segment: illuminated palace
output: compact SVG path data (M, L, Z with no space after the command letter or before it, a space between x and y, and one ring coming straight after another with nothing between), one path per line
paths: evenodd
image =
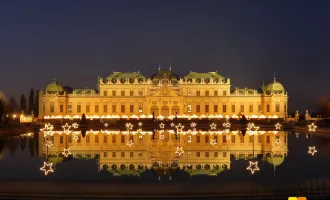
M225 170L229 170L235 159L251 160L260 159L274 166L274 168L282 164L287 155L288 149L288 142L287 133L283 131L258 131L258 133L242 135L236 131L231 131L224 134L212 134L206 133L188 134L182 135L177 139L167 131L157 133L154 140L150 134L108 134L101 131L88 131L85 137L81 136L80 131L74 132L67 134L60 131L44 137L44 133L39 135L39 147L40 155L48 154L49 162L54 165L59 164L65 160L63 153L65 149L69 149L68 154L74 158L81 159L98 159L99 169L109 171L115 175L138 175L147 169L176 169L179 167L187 172L191 175L216 175ZM177 147L178 143L185 152L178 152Z
M208 72L204 73L192 72L181 78L172 72L171 67L166 70L158 69L157 73L148 78L137 72L128 73L118 72L114 72L105 78L98 78L98 89L75 89L72 91L67 91L58 83L55 80L47 86L45 91L40 91L39 99L40 105L39 109L40 117L53 118L80 116L84 113L87 117L124 116L149 116L153 113L157 116L189 116L196 115L232 117L242 114L248 117L257 118L266 118L270 117L279 118L287 118L288 98L287 92L281 83L277 82L275 78L272 82L266 85L262 85L259 89L239 88L232 89L230 79L222 76L216 72Z

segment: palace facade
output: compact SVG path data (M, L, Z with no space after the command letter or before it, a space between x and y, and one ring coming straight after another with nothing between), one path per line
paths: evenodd
M275 78L272 82L266 85L262 85L259 89L239 88L231 88L231 80L222 76L216 72L207 72L203 73L195 72L191 72L182 78L173 73L171 67L166 70L159 69L155 74L148 78L143 75L139 72L126 73L120 72L115 72L104 78L98 77L98 89L75 89L72 91L67 90L55 80L46 87L45 91L40 91L39 98L39 113L40 117L60 116L81 116L83 113L88 116L139 116L143 115L147 116L154 113L156 116L185 115L195 115L199 116L204 115L219 115L231 117L243 114L246 116L256 118L263 116L262 118L269 117L287 118L288 96L287 92L281 83L277 82Z

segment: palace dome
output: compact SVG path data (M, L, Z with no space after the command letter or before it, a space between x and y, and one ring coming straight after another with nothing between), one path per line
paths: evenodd
M285 156L276 154L277 155L266 155L266 160L267 162L275 167L280 165L284 162Z
M266 86L266 92L277 93L284 93L285 91L284 86L280 83L275 80L277 79L274 79L274 82L270 83Z
M62 86L56 82L55 77L53 81L53 82L48 85L47 85L46 89L46 93L52 93L63 92L64 90Z

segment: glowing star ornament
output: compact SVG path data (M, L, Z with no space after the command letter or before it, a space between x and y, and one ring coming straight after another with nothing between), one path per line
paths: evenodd
M132 130L133 126L131 123L126 123L125 125L127 129L128 130Z
M281 145L279 144L281 143L279 138L276 138L275 141L275 145L277 146Z
M49 148L52 146L53 146L53 144L51 140L50 140L46 141L46 142L45 146Z
M127 146L132 147L134 143L132 142L134 141L130 140L126 143Z
M210 126L211 130L215 130L217 125L214 123L213 122Z
M308 125L309 129L309 131L314 132L316 131L317 126L314 125L314 123L310 124L312 125Z
M223 127L228 128L230 128L231 124L229 122L225 122L224 124L223 122Z
M69 157L67 156L71 155L70 148L66 149L64 147L64 152L63 150L62 155L64 155L64 157Z
M215 139L211 139L210 144L213 146L215 146L217 143Z
M181 133L183 131L184 125L183 127L180 123L176 126L175 126L177 130L178 133Z
M140 122L139 121L138 126L142 127L140 126L143 126L143 124L144 123Z
M73 135L73 138L76 142L79 138L78 135L74 134L76 135Z
M48 135L52 135L55 133L52 131L54 127L49 123L44 125L46 126L45 127L39 130L42 131L44 133L44 137L46 137Z
M178 145L176 152L175 153L179 155L180 156L182 156L180 155L184 153L183 147L179 147Z
M173 123L170 124L171 127L175 127L175 124Z
M197 124L194 122L192 122L191 125L192 128L196 127Z
M260 127L255 126L254 123L249 123L247 127L248 133L250 135L256 134L259 128Z
M43 167L40 168L41 171L44 171L45 175L48 175L48 173L53 172L55 171L52 169L53 165L53 163L49 163L49 164L46 162L45 161Z
M63 129L63 130L65 134L69 134L70 132L71 125L70 127L67 122L63 127L62 125Z
M281 124L279 123L278 122L275 126L276 130L280 130L281 128Z
M159 137L160 140L164 140L165 138L165 137L162 133Z
M314 145L313 147L309 147L308 153L312 155L313 157L315 153L317 153L316 147Z
M79 128L79 124L78 123L74 123L73 122L72 127L75 129Z
M165 124L164 123L160 123L162 124L159 124L160 129L164 129L165 128Z
M104 127L106 127L107 128L109 124L108 123L104 123Z
M258 161L253 162L255 161L249 161L249 166L247 167L247 171L248 169L251 173L252 174L256 173L255 172L255 171L259 171L260 170L258 166Z

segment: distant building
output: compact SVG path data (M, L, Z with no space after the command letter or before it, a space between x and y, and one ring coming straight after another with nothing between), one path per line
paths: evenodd
M282 84L276 81L275 76L273 81L266 85L262 85L259 89L239 88L232 89L230 79L222 76L216 72L207 72L203 73L195 72L191 72L182 78L173 73L171 67L166 70L159 69L155 74L148 78L138 72L127 73L119 72L114 72L107 77L103 78L98 78L98 89L75 89L69 93L55 80L47 86L44 91L40 90L39 109L39 113L40 117L69 116L81 115L84 113L88 116L129 116L133 116L149 115L153 113L157 116L185 115L212 115L234 117L243 114L248 117L260 118L271 117L286 118L288 107L288 94Z

